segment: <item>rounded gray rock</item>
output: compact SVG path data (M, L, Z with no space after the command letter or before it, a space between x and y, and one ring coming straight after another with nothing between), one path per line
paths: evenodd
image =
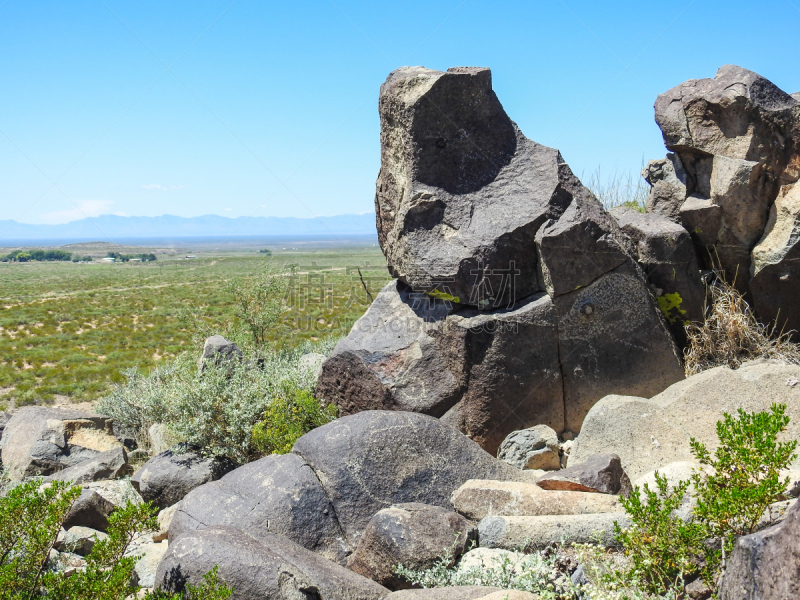
M370 520L355 550L348 560L347 567L355 572L371 579L392 590L412 588L412 584L394 572L398 564L417 571L432 567L440 557L451 554L457 559L478 538L476 525L454 512L439 507L416 503L404 503L381 510Z
M131 482L144 500L152 502L155 507L162 509L177 503L195 488L207 482L219 479L237 466L234 462L224 457L208 457L200 454L198 449L183 443L157 455L148 461L132 477Z

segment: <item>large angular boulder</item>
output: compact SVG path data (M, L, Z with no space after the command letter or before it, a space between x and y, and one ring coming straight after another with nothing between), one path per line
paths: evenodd
M588 492L628 496L631 491L631 482L622 467L620 457L613 454L597 454L590 457L584 462L573 464L567 468L542 475L537 480L537 485L546 490L554 490Z
M113 480L132 471L127 460L127 454L124 447L120 445L97 455L80 463L57 472L45 479L52 481L56 480L70 482L74 484L81 484L106 480Z
M719 600L780 600L800 597L800 513L800 505L796 504L787 513L785 519L780 523L762 531L739 538L729 559L720 585Z
M352 549L343 535L335 511L315 473L303 459L295 454L268 456L238 468L216 481L210 482L191 491L178 505L169 528L169 538L171 543L184 533L211 526L235 526L257 540L273 534L283 535L294 542L327 558L343 564Z
M349 335L338 343L334 351L324 365L317 384L317 396L336 401L341 414L348 415L364 410L406 410L441 416L457 401L463 384L459 372L448 363L448 359L437 341L444 319L450 311L445 302L413 290L394 280L383 288L365 314L354 325Z
M382 586L304 548L281 535L267 534L256 539L233 527L212 527L204 529L186 532L170 543L154 577L157 588L171 592L183 591L187 583L198 584L206 573L217 567L219 581L234 588L232 600L298 600L302 598L336 598L356 600L379 600L389 592Z
M610 212L618 219L619 227L632 241L637 260L642 267L656 296L658 305L669 324L675 338L683 345L685 341L685 323L703 321L706 292L705 285L701 279L698 260L691 237L684 227L659 214L651 213L642 213L626 207L617 207Z
M390 590L412 588L412 583L394 573L398 564L416 570L430 569L443 556L452 555L455 560L468 549L469 544L477 541L477 530L476 525L456 513L440 507L416 503L404 503L381 510L373 516L360 539L357 547L346 563L348 568L379 583Z
M356 546L368 523L377 512L394 504L416 502L452 509L450 498L452 492L467 480L477 478L514 480L520 477L519 471L489 455L475 443L455 429L432 417L416 413L393 411L366 411L339 419L309 432L297 441L292 451L310 466L329 498L345 536L352 547Z
M634 481L650 471L677 461L689 461L693 459L690 449L690 439L695 438L713 451L717 446L716 423L723 418L723 413L735 414L740 407L749 412L768 411L773 403L786 404L790 421L786 430L779 435L787 439L800 439L800 386L795 385L800 378L800 366L753 361L734 371L726 367L719 367L700 373L672 386L651 399L613 395L605 397L590 410L580 434L576 439L569 458L568 466L580 463L599 453L613 452L619 455L625 472ZM800 466L800 458L793 463L793 468Z
M630 244L612 217L574 175L558 152L527 139L507 116L492 89L489 69L460 67L443 72L417 67L403 67L390 74L380 91L381 161L375 200L379 242L395 277L324 364L317 388L318 395L337 404L344 414L371 409L410 410L441 417L472 437L493 455L507 433L542 423L559 432L578 431L587 410L607 392L645 390L654 393L683 377L679 357L650 295L644 277L628 249Z
M204 483L217 480L236 467L234 462L222 456L203 456L197 447L181 444L159 454L148 461L131 477L131 483L145 501L152 502L154 506L160 509L166 508L178 502L191 491Z
M389 282L363 316L325 362L317 387L317 396L337 404L344 415L371 409L405 410L440 416L494 454L508 433L543 423L558 432L579 430L585 413L604 394L622 390L632 394L654 395L684 376L671 338L633 261L582 288L553 299L546 293L535 294L509 309L483 312L412 292L400 281Z
M20 480L26 477L49 475L93 458L102 453L123 446L113 435L113 420L109 417L81 411L33 406L25 406L16 411L5 427L0 442L3 466L12 480Z
M703 266L721 268L743 293L752 293L757 313L762 319L776 321L790 329L800 329L800 313L793 308L800 280L792 253L797 237L791 234L794 220L790 206L793 186L800 176L800 101L757 74L732 64L720 68L713 79L690 80L659 96L655 104L655 115L667 148L676 154L667 156L675 167L672 176L666 163L663 170L648 167L648 180L653 185L648 210L665 214L680 221L692 235ZM776 207L776 198L784 198Z

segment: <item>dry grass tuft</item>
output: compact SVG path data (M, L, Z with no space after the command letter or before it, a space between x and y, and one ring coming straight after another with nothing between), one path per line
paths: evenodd
M790 364L800 364L800 345L790 341L790 332L776 331L775 327L766 326L757 321L749 305L736 289L719 278L711 287L711 308L704 323L694 323L687 325L686 330L689 343L685 351L685 372L687 377L711 368L724 365L736 370L745 361L760 358L775 359Z

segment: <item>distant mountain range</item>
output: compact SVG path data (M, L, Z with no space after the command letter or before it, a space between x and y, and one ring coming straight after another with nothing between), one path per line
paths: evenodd
M217 215L209 215L187 218L170 215L154 217L128 217L112 215L103 215L58 225L39 225L19 223L9 220L0 220L0 234L3 238L20 240L99 239L112 238L171 238L205 236L285 236L363 234L376 234L375 213L357 215L353 214L313 218L244 217L230 218Z

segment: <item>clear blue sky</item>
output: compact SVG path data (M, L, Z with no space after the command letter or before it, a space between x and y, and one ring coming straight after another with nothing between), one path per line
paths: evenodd
M509 114L532 140L558 148L577 174L639 171L643 159L663 157L664 151L651 109L657 94L689 78L711 77L722 64L735 63L763 74L788 92L800 91L800 0L699 0L602 2L583 0L481 2L477 0L379 2L355 0L280 2L236 1L0 0L0 218L32 223L61 222L105 213L192 216L204 214L307 217L371 211L379 158L378 87L391 70L404 64L440 69L465 65L491 66L496 92Z

